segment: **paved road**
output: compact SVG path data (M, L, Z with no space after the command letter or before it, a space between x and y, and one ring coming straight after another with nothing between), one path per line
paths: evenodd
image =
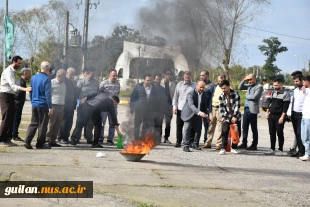
M138 163L127 162L119 153L115 146L109 146L105 145L103 149L92 149L84 143L77 147L66 146L49 150L27 150L22 146L0 149L0 179L6 179L9 173L15 172L10 179L17 180L94 180L95 194L93 199L4 199L0 199L0 206L33 206L34 203L43 206L142 206L146 204L157 206L310 206L310 192L309 188L310 162L304 162L285 156L267 156L263 154L269 147L268 127L265 119L259 118L258 124L259 130L259 150L255 152L242 151L239 155L229 154L222 156L218 155L218 151L214 149L184 153L181 148L177 149L170 145L161 144L154 149ZM285 151L291 145L293 137L292 127L290 123L285 126ZM119 122L127 120L128 116L126 106L119 106ZM22 127L26 128L30 117L30 110L29 101L27 103ZM173 119L171 141L175 143L175 121ZM96 153L100 151L106 154L104 158L96 158Z

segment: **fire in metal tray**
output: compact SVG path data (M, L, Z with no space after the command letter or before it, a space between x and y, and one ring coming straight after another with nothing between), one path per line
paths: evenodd
M146 154L149 154L149 151L156 146L156 142L154 137L152 133L146 133L143 139L135 139L131 141L129 145L126 146L121 152L121 154L125 157L127 161L138 161L142 159Z

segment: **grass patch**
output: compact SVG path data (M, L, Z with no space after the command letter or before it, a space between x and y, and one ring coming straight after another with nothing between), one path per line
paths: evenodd
M119 97L130 97L132 92L132 90L131 89L127 89L124 91L120 91Z
M138 205L138 207L155 207L155 204L153 203L150 204L144 203L139 202Z
M239 91L240 99L240 105L243 106L244 106L246 99L245 101L246 95L246 91L239 90L238 93Z
M0 148L0 153L8 153L9 151L5 148Z

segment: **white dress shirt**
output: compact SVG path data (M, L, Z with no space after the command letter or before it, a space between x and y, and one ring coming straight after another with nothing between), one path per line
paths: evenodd
M287 113L288 116L291 116L291 113L292 111L297 112L302 112L304 103L304 100L306 95L302 92L302 88L297 87L297 88L294 89L293 97L292 95L291 100Z
M16 85L15 80L15 72L16 72L14 68L11 65L5 69L2 73L1 78L1 87L0 92L14 94L21 88L20 86Z
M310 119L310 106L309 108L310 102L310 90L308 87L306 90L304 101L302 112L303 117L302 118L306 119Z
M146 87L144 86L147 97L148 100L149 98L151 93L152 87L152 85L148 86L150 87Z

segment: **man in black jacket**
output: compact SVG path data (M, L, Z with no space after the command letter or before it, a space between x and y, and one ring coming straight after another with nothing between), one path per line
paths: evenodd
M131 95L130 104L130 111L132 114L135 113L134 126L134 134L135 138L138 138L140 134L140 129L141 123L143 123L142 128L142 137L146 131L152 127L154 127L154 110L160 103L156 102L157 90L154 89L155 85L151 84L152 76L148 74L144 76L144 82L136 84L133 91Z
M271 98L270 103L268 108L266 112L266 117L268 120L270 139L270 144L271 146L268 152L264 153L267 155L276 155L281 156L283 155L284 135L284 127L286 114L289 107L290 101L290 93L286 90L283 87L283 80L277 77L274 81L273 85L275 90L271 93L270 100ZM275 151L276 139L278 135L278 137L279 147L277 151Z
M156 74L154 77L154 98L153 105L154 113L153 111L154 119L154 125L155 129L159 134L159 143L161 142L162 132L162 124L164 116L164 104L167 103L167 97L165 94L165 88L161 86L161 82L162 78L161 74Z
M66 95L65 99L64 112L62 125L58 135L58 141L63 144L69 144L68 139L70 135L70 131L72 127L73 121L74 112L76 108L77 103L77 99L75 91L76 91L76 87L74 83L75 69L71 67L67 69L66 76L64 82L66 86Z
M194 141L193 145L193 149L200 150L199 143L201 134L202 124L202 118L207 118L207 121L209 121L208 116L208 112L209 102L207 102L206 98L207 96L205 90L204 92L205 87L205 83L203 81L199 81L194 90L193 89L188 92L184 106L181 113L181 118L184 122L183 135L183 142L184 146L183 151L188 152L190 152L189 148L190 134L192 128L194 127L195 131Z
M98 143L101 132L102 127L101 118L101 112L108 112L111 114L111 118L116 130L118 135L122 135L118 127L119 126L117 118L115 111L115 107L119 102L119 97L115 96L110 98L103 92L105 91L100 89L99 94L94 97L89 96L82 99L81 101L84 105L81 109L81 114L80 118L76 121L76 126L71 136L70 145L76 145L78 141L77 138L81 133L82 129L87 123L91 119L93 122L95 127L94 138L91 148L102 148L102 146Z
M12 138L15 141L24 141L17 135L19 134L18 130L21 120L22 112L26 98L26 92L24 91L18 91L15 95L15 111L13 127ZM31 72L32 72L30 68L23 68L20 72L21 76L22 77L16 80L16 85L26 88L26 81L28 81L29 80L31 76Z

